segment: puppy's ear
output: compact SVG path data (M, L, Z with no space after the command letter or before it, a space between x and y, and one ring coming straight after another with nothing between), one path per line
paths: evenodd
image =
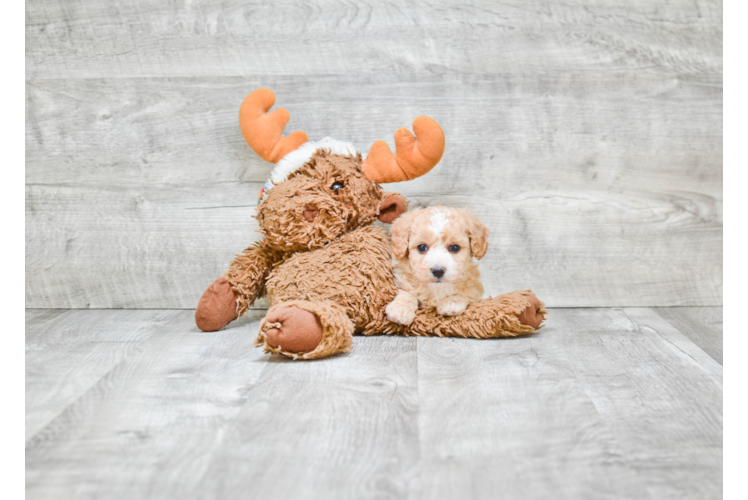
M481 223L475 215L465 212L464 214L466 218L467 230L470 241L471 250L473 254L477 259L481 259L486 253L488 246L488 236L489 232L488 228Z
M397 193L384 193L382 199L379 209L378 219L385 223L392 223L400 216L407 211L408 201L405 197Z
M397 259L402 259L407 256L408 252L410 229L414 212L407 212L395 220L390 230L393 247L393 251Z

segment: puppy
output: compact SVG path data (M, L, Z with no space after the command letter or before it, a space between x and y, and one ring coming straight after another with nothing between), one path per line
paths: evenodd
M426 308L436 308L438 313L447 316L454 316L463 312L470 303L481 298L484 290L479 278L479 271L473 257L480 259L485 255L487 248L488 229L478 221L477 217L463 210L439 206L405 213L394 221L390 231L393 245L393 261L395 282L399 290L397 296L386 308L386 315L390 321L404 325L412 324L419 306Z

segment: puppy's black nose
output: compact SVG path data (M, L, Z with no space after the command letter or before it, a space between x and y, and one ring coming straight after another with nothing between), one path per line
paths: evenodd
M432 275L437 278L441 278L445 273L445 269L440 267L435 267L431 269L431 271Z

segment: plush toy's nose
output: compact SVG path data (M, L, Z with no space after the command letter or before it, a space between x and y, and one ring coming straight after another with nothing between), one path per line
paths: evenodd
M303 212L304 217L307 221L311 222L316 218L318 214L318 210L315 206L311 205L307 205L305 208L304 213Z
M441 278L445 273L445 269L441 267L435 267L431 269L431 274L437 278Z

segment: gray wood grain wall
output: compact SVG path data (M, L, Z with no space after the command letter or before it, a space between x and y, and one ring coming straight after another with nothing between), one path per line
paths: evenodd
M531 287L551 306L631 306L720 305L722 301L722 1L552 1L312 2L26 0L26 305L33 308L193 308L204 288L225 270L231 258L258 237L253 216L258 191L273 167L256 156L244 142L237 123L238 106L245 95L258 86L271 87L292 115L288 130L305 129L312 139L327 136L350 140L365 150L378 138L393 144L392 133L421 113L435 118L444 128L448 142L443 161L426 177L385 188L402 192L417 206L440 204L469 207L491 228L490 249L481 266L488 294Z

